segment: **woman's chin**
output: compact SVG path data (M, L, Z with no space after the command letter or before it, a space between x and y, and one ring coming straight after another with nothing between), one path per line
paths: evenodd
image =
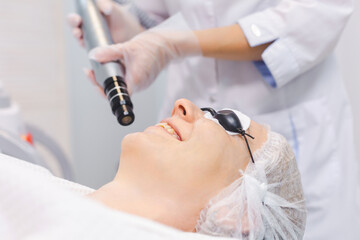
M122 153L132 151L138 151L136 150L140 149L140 142L143 137L141 132L135 132L137 133L132 133L125 136L122 141L121 147L121 151Z
M124 137L122 142L121 157L129 157L133 158L135 157L142 160L152 158L157 158L158 154L163 148L167 141L164 141L163 137L157 135L159 134L154 134L146 132L139 132L135 133L129 134Z

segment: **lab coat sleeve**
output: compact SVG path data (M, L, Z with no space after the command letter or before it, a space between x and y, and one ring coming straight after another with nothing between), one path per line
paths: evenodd
M318 64L332 52L340 36L353 9L353 0L282 0L278 5L266 9L246 16L238 21L251 47L254 47L265 43L274 42L262 53L262 59L269 71L266 75L274 79L273 87L281 87ZM271 81L265 80L271 85Z
M157 22L157 24L161 23L169 17L168 11L164 2L164 0L133 0L133 2L137 7L143 11L148 14L149 17Z

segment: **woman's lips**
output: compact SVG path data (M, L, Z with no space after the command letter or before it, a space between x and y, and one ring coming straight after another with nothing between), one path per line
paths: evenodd
M165 122L162 122L156 125L157 126L161 127L165 130L173 137L180 141L181 141L181 137L179 135L172 126Z

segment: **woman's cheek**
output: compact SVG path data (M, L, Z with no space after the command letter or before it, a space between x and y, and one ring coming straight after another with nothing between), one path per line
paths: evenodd
M211 147L218 151L222 150L223 148L224 147L229 144L229 136L222 128L220 132L219 129L213 129L213 131L210 131L206 132L202 138L204 142L206 145Z

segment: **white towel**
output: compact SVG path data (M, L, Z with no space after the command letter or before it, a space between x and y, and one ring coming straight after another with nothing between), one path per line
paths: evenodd
M94 190L78 184L54 177L50 172L43 168L5 155L0 154L0 240L22 239L31 240L68 239L85 240L98 239L152 239L156 240L181 239L216 239L208 236L192 233L185 233L150 220L110 209L84 196Z

